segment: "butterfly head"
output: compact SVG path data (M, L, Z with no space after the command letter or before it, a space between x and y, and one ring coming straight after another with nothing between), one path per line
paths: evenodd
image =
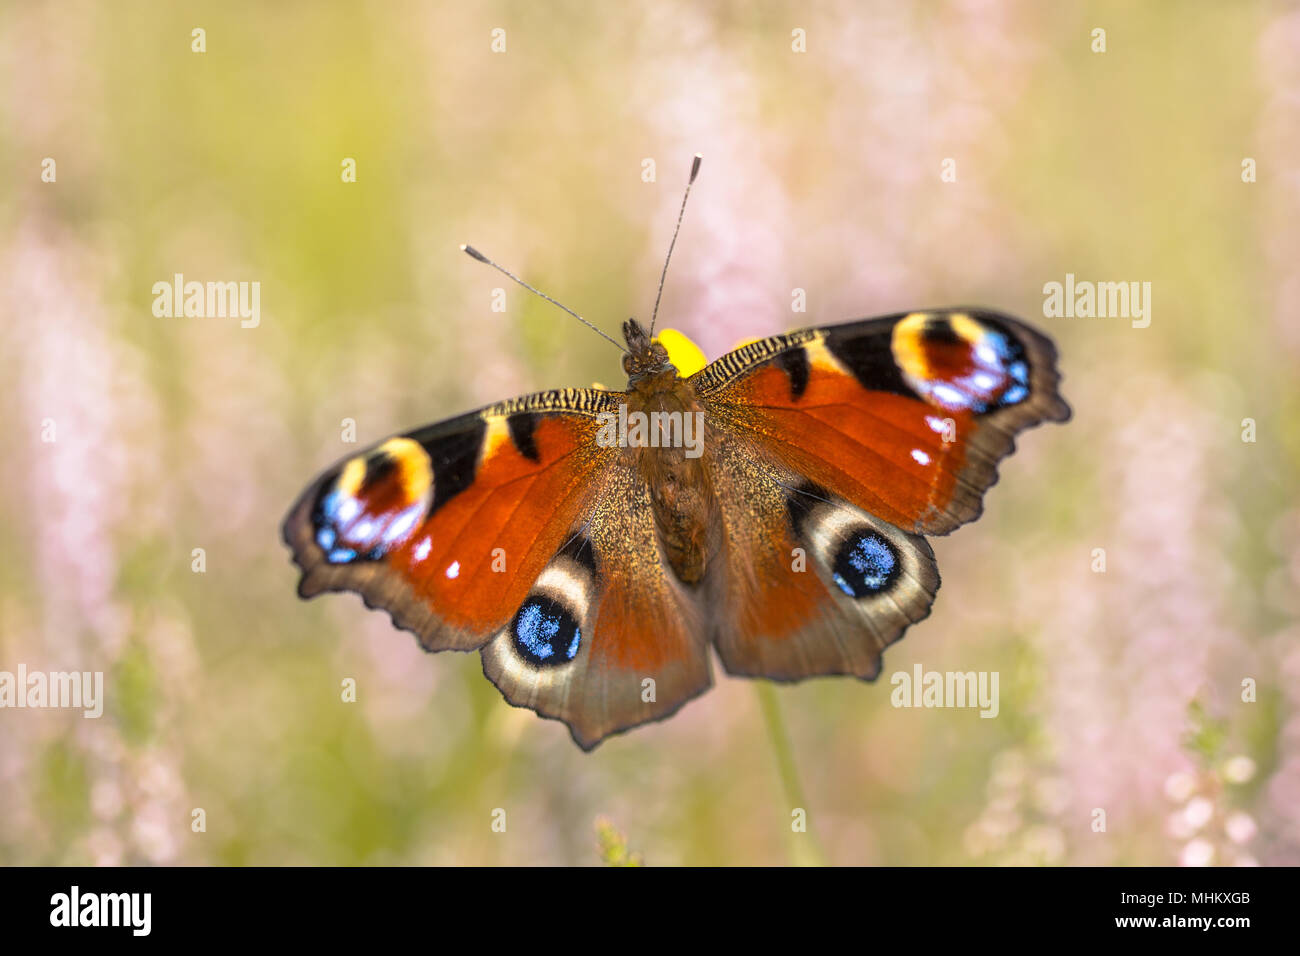
M629 318L623 325L623 331L629 352L623 357L623 367L629 378L629 384L668 372L677 373L670 361L668 351L665 346L653 340L641 324L634 318Z

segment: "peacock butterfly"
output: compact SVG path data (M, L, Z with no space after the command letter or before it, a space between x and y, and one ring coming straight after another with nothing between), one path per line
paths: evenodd
M926 535L945 534L978 517L998 461L1013 451L1015 434L1045 421L1066 422L1071 411L1059 394L1055 347L1048 338L1011 316L985 309L963 308L904 313L797 331L748 343L698 369L687 367L681 336L655 336L633 318L624 323L626 391L573 387L519 397L390 438L325 470L297 499L282 527L300 571L300 597L350 589L416 636L427 651L479 651L485 673L510 703L565 722L578 745L588 751L607 736L669 715L711 686L710 644L729 674L791 682L822 675L879 676L883 650L929 613L941 579ZM470 247L468 253L527 285ZM695 157L682 208L700 167Z

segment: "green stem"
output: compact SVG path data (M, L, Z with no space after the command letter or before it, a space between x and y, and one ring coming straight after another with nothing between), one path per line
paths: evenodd
M776 691L771 682L759 681L756 685L760 706L788 805L786 820L791 819L790 814L795 808L801 808L810 817L804 795ZM792 832L792 856L795 863L810 865L826 865L825 855L814 833L809 818L807 833Z

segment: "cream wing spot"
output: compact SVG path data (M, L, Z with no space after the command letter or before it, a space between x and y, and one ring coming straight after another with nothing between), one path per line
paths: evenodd
M507 417L503 415L494 415L485 418L486 427L479 457L479 467L495 456L502 447L511 441Z
M850 374L848 370L844 365L830 350L822 339L816 338L806 342L803 346L811 367L816 370L844 375Z
M842 500L819 500L799 520L798 529L808 544L813 562L832 586L837 600L849 602L862 611L873 631L877 617L888 620L892 629L904 627L924 617L928 612L939 582L932 552L923 538L909 534Z

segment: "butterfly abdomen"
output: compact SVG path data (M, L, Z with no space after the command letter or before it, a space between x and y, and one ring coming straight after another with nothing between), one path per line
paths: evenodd
M629 419L645 425L641 440L629 442L629 452L649 492L659 544L678 581L692 586L704 577L710 553L716 549L719 535L716 506L708 479L704 412L692 387L673 373L631 383L627 398Z

